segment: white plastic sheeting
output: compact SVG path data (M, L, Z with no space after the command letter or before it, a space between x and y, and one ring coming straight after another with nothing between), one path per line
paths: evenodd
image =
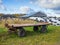
M60 26L60 21L58 19L52 18L48 18L46 17L45 19L40 17L29 17L29 19L31 19L41 21L46 22L47 19L47 22L52 23L52 25L56 26Z

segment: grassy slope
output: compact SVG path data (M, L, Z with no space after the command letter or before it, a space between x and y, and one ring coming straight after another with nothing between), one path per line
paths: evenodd
M59 27L55 26L48 26L48 32L45 33L35 32L31 29L33 28L31 27L24 28L27 30L27 36L25 37L19 37L15 34L8 35L7 30L6 28L2 28L1 26L0 31L0 45L60 45L60 27L58 26Z

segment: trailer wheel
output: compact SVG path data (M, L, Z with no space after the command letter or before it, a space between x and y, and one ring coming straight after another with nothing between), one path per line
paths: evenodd
M8 30L8 34L11 34L12 32L9 28Z
M47 32L47 26L46 25L42 25L40 32L43 33Z
M21 27L18 31L18 36L20 37L24 37L26 35L25 30Z
M38 27L39 26L34 26L33 29L35 32L39 30Z

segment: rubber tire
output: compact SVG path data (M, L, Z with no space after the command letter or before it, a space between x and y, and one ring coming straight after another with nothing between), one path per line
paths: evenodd
M9 28L8 33L9 34L13 33L12 32Z
M18 36L20 37L24 37L26 34L25 30L22 28L23 29L19 29L18 32Z
M44 24L41 28L40 32L43 33L47 32L47 26L45 25Z
M35 32L39 30L38 26L34 26L33 29Z

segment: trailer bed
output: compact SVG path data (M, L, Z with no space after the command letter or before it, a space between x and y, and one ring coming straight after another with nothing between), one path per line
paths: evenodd
M28 24L5 24L5 25L8 29L9 34L11 31L15 31L15 33L18 28L19 32L18 30L18 36L22 36L20 37L25 36L26 32L24 28L22 27L28 27L32 26L34 31L37 32L39 30L41 30L39 31L43 33L47 31L47 26L51 23L45 22L40 22L40 23ZM41 27L41 29L38 28Z
M23 27L32 26L36 26L45 25L49 25L51 23L46 23L48 22L44 23L40 23L30 24L8 24L8 26L13 27L11 26L16 27Z

